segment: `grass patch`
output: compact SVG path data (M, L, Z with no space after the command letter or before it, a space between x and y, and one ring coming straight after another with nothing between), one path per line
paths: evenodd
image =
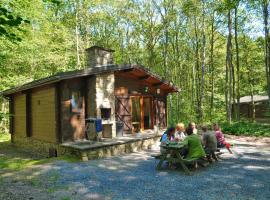
M70 156L62 156L55 158L45 158L37 159L31 158L27 152L25 152L21 151L21 149L14 146L10 143L10 134L1 134L0 132L0 170L11 170L13 171L20 170L36 165L40 165L52 162L58 160L63 160L67 162L79 162L80 160L79 158Z
M270 137L270 124L254 123L245 121L241 121L239 122L234 122L230 124L226 123L221 123L222 131L227 134L237 135L252 136L257 136L257 137L261 136L266 137Z
M35 165L42 163L46 163L42 160L38 160L24 159L19 157L15 158L3 157L1 155L0 160L0 169L18 170L19 170Z
M11 138L10 135L11 134L1 134L0 132L0 143L7 142L9 142Z

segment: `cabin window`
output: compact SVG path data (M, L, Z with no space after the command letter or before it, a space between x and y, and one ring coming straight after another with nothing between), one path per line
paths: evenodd
M73 91L71 97L71 111L74 113L80 113L82 110L82 96L80 91Z

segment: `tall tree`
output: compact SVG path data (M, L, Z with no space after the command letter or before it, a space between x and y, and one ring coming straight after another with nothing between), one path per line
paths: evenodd
M238 1L235 5L234 12L234 34L235 41L236 57L236 66L237 72L236 70L237 86L236 96L237 98L237 107L235 110L235 100L234 103L234 111L236 111L236 117L239 122L240 118L240 65L239 54L238 37L238 9L239 3Z
M225 93L226 103L227 121L230 123L231 123L232 117L232 97L233 89L232 85L233 79L233 72L232 53L232 23L231 10L229 7L227 16L228 20L228 35L227 42L226 61L226 89Z
M266 75L267 85L267 89L269 100L269 107L270 105L270 42L269 25L269 21L268 23L269 17L269 10L268 12L269 4L269 0L263 0L262 3L263 10L264 26L265 45L265 67Z

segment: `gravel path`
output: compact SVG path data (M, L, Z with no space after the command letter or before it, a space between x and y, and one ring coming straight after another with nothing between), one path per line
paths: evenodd
M190 200L205 199L210 200L235 199L239 200L258 199L262 200L270 199L270 152L269 145L260 145L248 142L238 141L233 150L235 155L230 155L227 151L222 156L223 160L213 164L208 167L194 171L192 176L185 175L182 170L168 170L156 171L155 167L158 161L150 156L158 149L145 152L141 152L104 159L77 163L68 163L63 161L59 161L41 166L36 167L32 169L17 173L4 174L0 180L0 199L60 199L64 200L72 199L76 200L85 199L107 199L126 200L145 199L149 200L162 199L181 199Z

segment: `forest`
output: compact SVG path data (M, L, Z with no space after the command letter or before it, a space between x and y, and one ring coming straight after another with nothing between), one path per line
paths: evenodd
M59 72L85 68L85 49L93 45L101 46L115 50L114 57L116 63L139 63L174 83L181 91L168 98L170 108L169 118L171 123L193 121L200 123L219 121L240 121L238 105L232 108L232 104L236 104L242 96L251 95L270 95L270 45L269 22L269 0L90 0L1 0L0 9L0 91L28 82L55 74ZM0 99L1 128L8 122L8 108L6 100Z

